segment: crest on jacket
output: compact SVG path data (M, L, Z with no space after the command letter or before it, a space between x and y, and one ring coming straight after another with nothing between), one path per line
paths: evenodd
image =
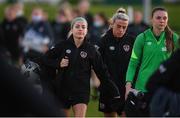
M86 58L87 57L87 53L83 51L82 52L81 50L80 55L82 58Z
M122 46L124 47L123 48L125 52L128 52L130 50L130 46L126 44Z

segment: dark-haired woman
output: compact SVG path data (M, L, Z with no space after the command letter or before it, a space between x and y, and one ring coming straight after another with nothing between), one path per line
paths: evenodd
M131 90L132 84L135 74L137 68L139 65L139 70L137 78L135 85L135 89L146 93L148 91L144 88L149 78L155 70L159 67L160 63L168 59L172 53L178 46L178 35L171 31L171 30L168 25L168 13L166 9L158 7L153 9L152 14L151 23L152 21L152 28L149 29L138 35L135 41L133 48L132 53L127 72L126 77L126 97Z

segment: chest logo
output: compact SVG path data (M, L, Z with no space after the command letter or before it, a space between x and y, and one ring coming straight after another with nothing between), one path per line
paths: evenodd
M113 51L114 49L115 51L115 47L113 46L109 46L109 50Z
M165 66L161 64L159 68L160 73L163 73L167 70Z
M128 52L130 50L130 46L126 44L122 46L124 47L123 48L125 52Z
M70 48L69 50L68 48L66 51L67 54L70 54L71 52Z
M100 47L99 46L95 44L94 47L98 50Z
M167 49L166 47L162 47L162 49L160 49L164 52L168 50Z
M148 46L152 45L152 42L147 42L147 45L150 45Z
M83 51L82 52L81 50L80 55L82 58L86 58L87 57L87 53Z

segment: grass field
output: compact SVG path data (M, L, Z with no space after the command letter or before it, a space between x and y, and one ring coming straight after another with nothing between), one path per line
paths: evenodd
M103 113L98 111L98 100L90 100L89 104L88 105L87 114L86 112L86 117L103 117L104 116ZM71 108L71 115L73 118L73 113Z
M103 113L98 111L98 101L95 101L91 100L88 106L87 115L85 116L90 117L98 117L103 116Z

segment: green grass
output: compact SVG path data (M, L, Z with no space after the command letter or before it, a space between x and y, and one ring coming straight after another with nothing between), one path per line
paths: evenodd
M86 117L103 117L104 116L103 113L98 111L98 100L90 100L89 104L88 105L87 114L86 112ZM71 112L70 116L73 117L73 113L71 108Z
M103 113L98 111L98 101L95 101L91 100L88 106L87 115L85 116L90 117L103 117Z

